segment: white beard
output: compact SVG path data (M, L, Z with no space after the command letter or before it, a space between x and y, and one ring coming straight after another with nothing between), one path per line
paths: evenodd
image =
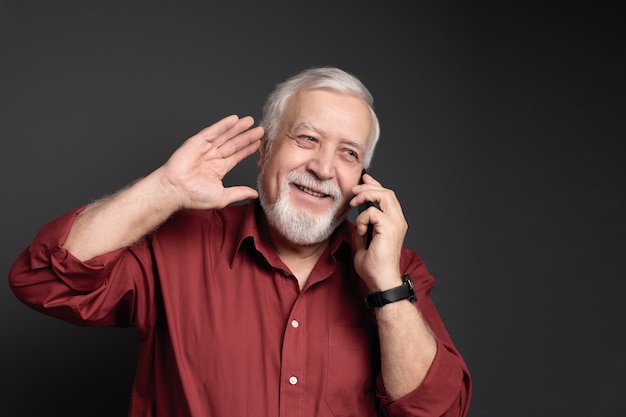
M290 241L299 245L311 245L327 240L345 217L345 213L338 216L341 202L341 193L337 186L331 181L320 181L309 174L300 173L293 171L288 174L285 181L280 190L276 202L272 204L267 201L262 183L263 169L259 175L257 183L259 194L259 199L269 224L277 230ZM289 197L290 185L294 183L330 195L333 199L333 205L326 213L316 216L300 208L292 207Z

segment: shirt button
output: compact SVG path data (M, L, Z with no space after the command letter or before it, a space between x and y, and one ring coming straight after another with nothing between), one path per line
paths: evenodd
M292 385L296 385L298 381L297 377L293 376L289 378L289 383Z
M299 323L298 321L294 319L295 320L292 320L291 324L293 328L297 328L299 327Z

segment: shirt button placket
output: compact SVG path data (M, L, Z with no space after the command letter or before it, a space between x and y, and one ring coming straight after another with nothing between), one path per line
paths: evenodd
M296 385L298 382L298 378L295 376L291 376L289 379L289 383L292 385ZM299 326L299 322L295 319L294 318L291 322L291 324L292 328L297 329Z
M306 373L304 366L307 353L306 332L303 331L303 325L306 321L306 298L301 295L293 306L284 336L282 360L281 368L283 381L281 392L280 417L287 417L301 415L303 411L304 380Z

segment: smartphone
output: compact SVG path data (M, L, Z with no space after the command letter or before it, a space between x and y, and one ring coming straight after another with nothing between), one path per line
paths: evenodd
M369 223L368 226L366 234L366 249L368 248L371 242L373 235L373 224ZM372 202L366 202L360 205L357 207L359 215L361 213L368 208L373 206L376 207L376 204ZM360 179L359 184L363 184L363 175L367 173L368 172L364 169L363 168Z

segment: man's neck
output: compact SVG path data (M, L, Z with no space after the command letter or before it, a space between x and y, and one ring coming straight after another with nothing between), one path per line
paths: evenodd
M309 245L303 245L297 244L289 240L277 230L269 225L263 215L260 230L262 235L267 238L279 257L290 270L297 280L301 289L303 288L311 272L326 249L329 244L329 240Z

